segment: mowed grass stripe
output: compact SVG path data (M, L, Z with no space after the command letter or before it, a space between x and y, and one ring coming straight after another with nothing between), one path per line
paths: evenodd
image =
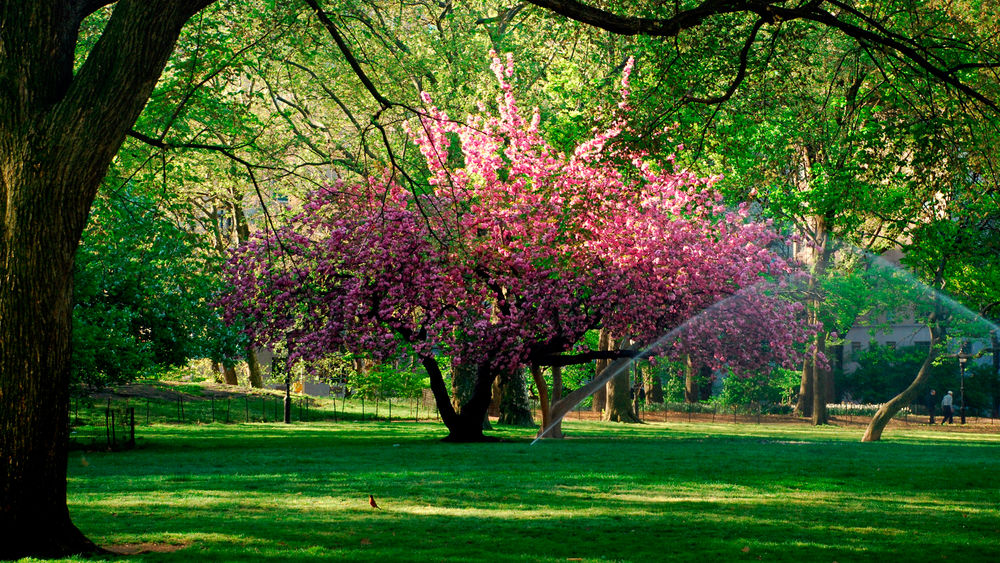
M633 426L567 421L568 439L530 445L531 431L506 428L499 433L509 441L497 444L444 444L439 423L324 423L164 426L144 428L139 450L114 453L74 452L70 465L70 510L78 526L100 545L144 544L185 546L177 551L142 553L142 560L545 561L929 561L946 557L966 561L995 561L1000 521L1000 498L996 478L1000 465L1000 440L994 435L941 432L924 428L894 430L883 443L860 444L857 429L764 425L662 423ZM367 494L373 493L384 510L368 507Z

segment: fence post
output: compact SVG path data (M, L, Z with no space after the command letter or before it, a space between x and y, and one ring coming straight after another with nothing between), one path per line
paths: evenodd
M248 396L245 395L245 422L249 422L249 401Z
M212 395L211 398L212 418L212 423L215 423L216 421L215 408L215 404L214 395Z
M111 432L111 441L109 446L112 450L116 445L115 418L115 411L109 409L110 415L111 424L110 428Z
M105 411L106 419L106 442L109 449L111 446L111 435L110 422L111 414L110 407L107 407Z
M135 448L135 435L134 431L135 425L134 407L129 407L129 412L130 434L129 445L131 448Z

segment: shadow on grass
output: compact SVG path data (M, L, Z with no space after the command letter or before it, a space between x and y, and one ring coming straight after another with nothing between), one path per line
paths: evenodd
M112 454L88 453L88 465L71 465L70 500L74 521L101 544L153 542L191 544L180 552L143 554L143 560L220 560L473 561L660 560L877 561L925 561L944 552L966 561L994 561L994 538L1000 531L1000 495L993 484L1000 462L1000 445L990 440L939 441L910 438L897 443L863 444L835 429L791 433L778 428L738 429L727 435L707 426L606 429L605 435L586 437L601 430L597 424L567 425L578 438L529 445L529 431L510 431L508 437L520 441L497 444L444 444L437 441L440 425L390 424L163 428L141 450ZM374 494L384 510L375 511L367 505L367 494Z

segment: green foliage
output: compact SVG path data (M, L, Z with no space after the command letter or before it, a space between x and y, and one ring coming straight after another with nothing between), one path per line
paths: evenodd
M769 374L757 374L747 377L736 377L731 374L723 379L722 393L712 399L723 406L732 407L744 407L751 406L763 408L778 405L788 405L798 389L800 375L792 370L778 368Z
M869 347L861 352L856 360L859 365L853 372L844 374L838 387L842 395L850 397L852 401L869 404L878 404L887 401L902 391L912 382L929 351L924 347L909 347L891 348L872 342ZM930 378L926 388L938 390L938 401L945 391L958 385L957 365L954 359L943 359L932 366ZM922 402L922 393L917 402Z
M210 356L219 358L234 352L239 336L235 329L225 327L211 303L218 288L218 283L195 240L162 215L153 201L130 192L97 199L76 258L74 301L73 375L76 381L98 386L127 382L153 373L159 368L186 364L187 359Z

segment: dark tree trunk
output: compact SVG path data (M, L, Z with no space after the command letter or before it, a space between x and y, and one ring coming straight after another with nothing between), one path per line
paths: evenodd
M452 442L480 442L495 441L497 439L483 435L483 420L486 416L491 399L493 382L497 376L484 363L477 368L477 379L473 387L471 396L464 404L460 413L455 409L448 392L448 387L434 357L420 357L421 362L428 374L431 388L439 414L450 433L442 440Z
M73 259L96 192L112 160L149 97L185 21L211 0L119 2L96 45L74 75L74 61L79 25L83 18L106 2L53 0L45 2L5 2L0 5L0 284L0 469L0 527L5 539L0 542L0 559L29 556L56 557L96 550L71 522L66 504L66 491Z
M470 401L476 392L479 375L479 366L472 364L459 364L452 362L452 399L455 410L461 415L465 411L465 407ZM489 404L487 404L487 409L483 412L481 424L483 430L491 430L492 428L488 416ZM492 384L491 382L490 396L492 401Z
M662 404L664 400L662 385L660 378L653 373L653 369L647 365L642 368L643 383L647 402L653 404Z
M814 379L813 360L811 355L803 359L803 365L800 383L800 387L794 412L795 415L801 417L812 417Z
M535 424L529 402L526 383L523 368L503 373L499 376L499 424L526 427L533 427Z
M812 352L811 364L814 382L813 389L813 400L811 422L814 425L823 425L828 423L828 414L827 410L828 394L828 379L830 376L830 372L818 365L819 354L826 354L826 334L822 330L817 334L816 341L816 349Z

